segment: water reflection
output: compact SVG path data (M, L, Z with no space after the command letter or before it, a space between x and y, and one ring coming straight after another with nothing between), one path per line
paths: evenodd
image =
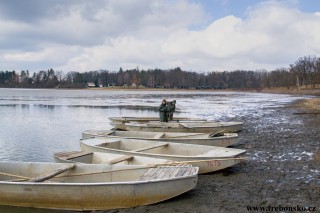
M159 110L157 106L153 106L133 105L119 105L107 106L87 105L58 105L38 104L34 104L30 105L24 104L0 104L0 107L14 107L18 108L20 107L24 109L28 109L31 107L36 107L44 109L53 110L57 108L65 107L76 108L90 108L95 109L93 108L100 109L119 109L138 110L155 111Z
M83 105L71 105L67 107L81 107L90 108L107 109L120 109L137 110L142 110L153 111L157 111L158 109L158 107L151 106L127 105L108 106L99 106Z

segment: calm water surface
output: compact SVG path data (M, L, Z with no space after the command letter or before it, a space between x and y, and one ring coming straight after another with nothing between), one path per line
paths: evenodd
M109 123L108 117L113 116L158 116L157 108L163 98L170 100L177 99L177 116L188 116L204 118L210 120L219 120L226 121L233 120L242 121L247 115L260 116L266 113L272 113L272 109L299 98L287 95L233 92L216 92L146 91L120 91L98 90L71 90L25 89L0 89L0 161L53 161L52 155L56 152L63 151L80 150L79 140L83 131L90 129L107 129L112 128Z

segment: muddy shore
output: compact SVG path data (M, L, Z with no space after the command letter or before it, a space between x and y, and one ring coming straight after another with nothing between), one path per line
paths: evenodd
M281 211L284 212L303 212L301 210L311 207L310 210L320 211L320 114L314 113L310 114L304 112L316 112L303 102L300 101L289 106L276 108L273 114L265 117L248 116L239 118L245 123L243 131L239 133L239 144L235 147L248 150L246 155L248 159L243 163L221 171L209 174L199 176L197 187L189 192L167 201L152 205L126 209L107 211L102 212L140 213L145 212L225 212L249 212L247 208L254 207L274 208L271 212L279 212L275 208L287 208L288 210L296 208L296 211ZM287 121L275 123L273 118L277 116L287 118ZM250 212L263 212L264 211L252 211Z

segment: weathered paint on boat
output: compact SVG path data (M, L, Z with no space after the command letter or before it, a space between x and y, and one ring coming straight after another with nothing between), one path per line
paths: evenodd
M206 122L186 123L158 122L141 123L131 122L126 123L114 122L109 123L117 129L125 130L130 131L138 131L161 132L176 132L199 133L226 133L231 132L229 133L237 132L241 131L243 127L243 122Z
M73 169L69 170L64 173L52 178L47 182L41 182L17 181L16 177L23 177L30 178L35 177L59 168L67 164L55 163L23 162L0 162L0 205L20 206L40 208L74 210L80 211L85 210L102 210L122 208L126 208L156 203L173 197L195 188L197 181L198 168L194 167L152 167L130 166L116 166L101 164L90 165L88 164L76 164Z
M194 166L199 164L199 173L205 173L219 170L236 164L244 160L241 156L246 150L239 149L209 146L177 143L146 141L148 140L141 140L118 138L101 138L80 139L80 146L83 151L92 152L99 152L120 154L164 159L168 160L188 163Z
M65 152L55 153L54 156L56 162L69 163L74 163L99 164L127 165L141 165L139 166L148 165L174 165L189 164L196 167L199 167L199 174L202 174L216 171L230 167L242 162L245 158L236 158L214 159L208 159L188 161L183 161L179 162L165 159L150 157L146 157L130 155L133 157L126 158L127 155L110 153L98 152L74 151L71 152ZM121 160L115 160L119 158Z
M237 144L238 134L236 133L225 133L221 136L213 136L208 133L187 133L165 132L155 132L133 131L123 131L101 130L87 130L82 133L82 138L101 137L118 137L130 139L134 139L156 141L161 141L178 143L195 144L199 145L218 146L225 147Z

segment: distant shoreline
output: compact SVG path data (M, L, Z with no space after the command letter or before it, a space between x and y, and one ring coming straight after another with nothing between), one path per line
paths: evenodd
M129 91L180 91L189 92L202 91L200 92L207 91L215 91L220 92L218 91L225 92L229 92L233 91L235 92L240 90L226 89L181 89L163 88L142 88L118 87L105 87L99 88L99 87L97 88L83 88L86 90L102 90L119 91L124 91L122 90Z
M104 87L82 88L20 88L4 87L0 87L0 89L45 89L68 90L85 90L118 91L170 91L197 92L246 92L267 93L280 94L303 95L309 95L320 96L320 87L314 88L303 88L299 89L295 88L275 88L253 89L184 89L180 88L176 89L168 88L154 88L140 87L142 88L136 87Z
M256 92L280 94L284 94L303 95L311 95L320 96L320 88L314 88L316 89L309 88L305 88L301 89L293 88L288 89L286 88L275 88L255 89L183 89L151 88L144 88L116 87L104 87L100 88L83 88L86 90L100 90L121 91L125 90L130 91L182 91L186 92L190 91L191 92L198 91L205 92L203 91L214 92Z

